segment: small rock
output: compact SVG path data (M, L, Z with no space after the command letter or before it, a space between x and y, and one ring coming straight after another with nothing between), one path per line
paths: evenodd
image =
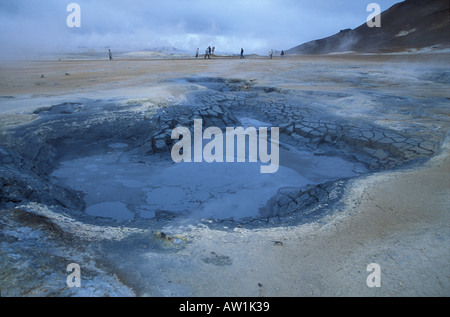
M167 145L166 146L166 142L164 138L159 138L161 139L153 139L152 146L153 149L158 152L161 152L165 150Z
M163 232L156 232L155 234L157 238L165 239L166 238L166 234Z

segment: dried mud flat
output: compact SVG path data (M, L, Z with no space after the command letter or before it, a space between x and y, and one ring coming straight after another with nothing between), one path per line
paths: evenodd
M0 105L1 267L1 296L448 296L450 172L448 133L450 74L447 55L429 55L291 57L284 60L249 59L181 60L50 61L1 65ZM246 167L221 170L202 165L175 170L169 154L171 146L170 132L177 126L191 127L200 117L206 126L227 127L264 124L280 127L281 173L275 178L263 179ZM82 288L68 288L66 266L77 262L82 268ZM381 265L381 288L369 288L366 283L369 263ZM246 217L237 217L228 210L246 211L257 210Z

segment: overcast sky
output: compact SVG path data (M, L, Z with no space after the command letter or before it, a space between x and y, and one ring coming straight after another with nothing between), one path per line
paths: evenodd
M215 45L217 53L224 52L238 52L243 46L247 53L266 53L270 48L278 50L291 48L308 41L332 35L346 28L354 28L365 22L369 14L366 10L368 3L377 2L383 11L402 0L155 0L11 0L0 0L0 58L26 56L40 52L67 52L79 49L93 49L100 51L108 47L116 51L138 51L163 46L169 46L192 51L199 47L203 51L208 45ZM70 13L65 10L70 2L77 2L81 8L81 28L69 28L66 23L67 18Z

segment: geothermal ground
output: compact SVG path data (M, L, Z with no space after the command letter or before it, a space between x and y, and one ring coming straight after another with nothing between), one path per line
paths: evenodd
M449 54L416 55L341 55L292 57L271 60L262 58L245 59L179 60L49 61L0 64L0 289L3 296L450 296L449 254L450 159L449 126ZM261 163L174 163L171 158L172 132L176 127L193 128L195 119L202 119L204 128L251 127L280 127L278 172L271 174L260 174ZM70 262L81 266L81 288L69 288L66 282ZM374 262L381 267L381 287L369 287L367 266Z

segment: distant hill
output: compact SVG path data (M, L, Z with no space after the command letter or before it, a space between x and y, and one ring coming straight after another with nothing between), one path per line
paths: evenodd
M345 52L349 51L360 52L382 52L386 53L403 51L413 49L418 49L435 46L437 48L449 48L450 44L450 30L449 17L450 9L449 0L406 0L393 6L381 14L381 27L375 27L371 28L365 23L355 29L350 29L342 30L338 33L329 37L305 43L286 51L287 54L327 54L335 52Z

